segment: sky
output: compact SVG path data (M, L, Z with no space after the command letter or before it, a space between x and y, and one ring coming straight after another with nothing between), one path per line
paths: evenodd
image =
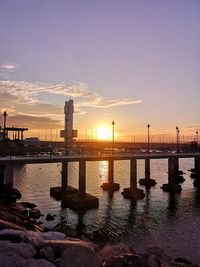
M63 108L66 100L73 99L75 108L74 121L74 129L78 130L79 138L93 138L97 129L107 128L112 129L112 121L115 121L115 129L116 137L122 140L131 140L147 135L147 124L150 123L150 131L152 136L176 136L176 126L179 126L181 137L188 136L194 139L196 131L200 131L200 37L200 0L101 0L0 0L0 108L1 114L6 110L8 114L7 121L9 126L29 127L27 135L32 136L38 135L42 139L49 139L50 133L52 138L58 138L60 129L64 128L64 113Z

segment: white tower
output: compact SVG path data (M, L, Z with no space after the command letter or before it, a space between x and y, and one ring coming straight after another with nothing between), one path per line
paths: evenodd
M77 137L77 131L75 130L73 130L73 115L74 111L73 100L70 100L65 102L64 110L65 116L65 129L60 132L60 136L65 139L65 150L67 155L72 149L73 147L73 138L76 137Z

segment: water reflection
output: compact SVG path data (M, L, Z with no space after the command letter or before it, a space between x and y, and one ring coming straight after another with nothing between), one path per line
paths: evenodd
M186 180L183 185L183 189L181 193L175 195L164 192L159 187L167 181L167 160L152 161L151 168L151 175L157 180L157 185L152 188L142 187L145 191L145 198L136 202L124 198L120 192L105 192L99 187L102 182L107 181L108 173L108 161L92 162L87 165L87 192L99 197L99 208L85 212L74 212L70 209L60 208L60 203L49 196L49 188L52 186L59 186L61 181L60 172L60 167L55 164L27 165L21 168L16 169L15 174L14 186L21 192L23 197L20 201L30 201L35 203L44 215L48 213L57 214L57 219L50 223L44 220L45 226L50 227L57 223L65 224L69 226L73 229L77 229L79 233L95 241L112 242L119 240L123 242L131 241L140 244L146 242L148 245L149 240L156 240L157 244L165 245L171 248L171 252L177 253L181 256L187 257L192 260L196 258L189 257L192 255L188 248L188 243L193 251L198 251L198 247L200 242L200 236L195 233L199 226L200 204L200 193L197 189L193 187L192 181L187 170L193 168L193 163L191 159L180 161L182 171L186 172L185 176ZM121 190L130 185L130 170L128 161L117 161L115 165L115 181L120 183ZM69 167L69 184L76 187L78 183L78 163L71 163ZM143 161L138 161L138 177L142 176L144 170ZM174 242L175 233L179 233L176 242ZM184 256L180 253L184 250Z
M175 216L177 213L179 204L180 194L168 193L168 215L171 216Z
M99 167L98 165L99 169L99 175L103 183L104 182L108 180L108 161L99 161Z

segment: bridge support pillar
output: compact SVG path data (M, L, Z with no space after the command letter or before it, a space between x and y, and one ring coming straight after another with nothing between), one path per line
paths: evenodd
M7 165L5 169L4 176L5 184L8 188L13 189L14 172L14 168L13 165Z
M50 196L55 198L58 199L63 199L66 195L78 193L78 190L75 188L71 186L68 186L68 163L67 161L63 161L62 163L61 178L61 186L57 187L51 187L50 190Z
M140 185L144 185L150 187L150 186L154 186L156 183L155 179L151 179L150 176L150 160L151 159L147 158L145 160L145 177L144 179L140 179L139 182Z
M62 206L65 207L67 206L74 210L85 210L90 209L97 208L99 204L99 199L91 195L86 193L86 161L83 159L82 158L79 162L79 189L78 193L69 195L65 197L62 201Z
M134 201L140 199L144 197L145 195L143 191L143 190L137 188L137 160L134 158L133 157L130 161L130 188L124 188L122 195L126 198L134 200Z
M175 193L177 192L181 192L182 189L180 185L176 183L178 182L176 181L177 175L177 159L173 157L170 157L168 160L168 183L163 185L161 188L163 189L163 191Z
M114 162L113 158L110 158L108 164L108 182L106 183L104 183L100 186L104 189L102 190L114 191L119 190L120 187L118 183L114 183Z
M174 177L176 183L183 183L185 180L182 175L184 174L183 171L179 170L179 159L180 158L176 157L174 159L174 175L175 179Z
M84 160L80 160L79 163L79 191L78 195L79 193L79 197L85 197L86 193L86 162Z
M61 186L63 187L67 187L68 185L68 162L62 162L62 166L61 177Z
M4 187L4 179L5 167L7 166L1 165L0 168L0 195L3 191Z
M191 178L194 178L195 179L193 183L195 187L198 187L196 188L200 189L200 157L195 157L194 160L194 169L192 169Z
M194 160L194 167L196 171L196 172L200 173L200 157L195 157Z

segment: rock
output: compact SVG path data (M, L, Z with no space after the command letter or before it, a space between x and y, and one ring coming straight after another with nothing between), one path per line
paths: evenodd
M5 229L0 231L0 239L3 240L9 240L13 242L22 242L30 244L36 249L41 247L43 243L43 239L40 237L40 233L31 231L21 230L22 231L11 229Z
M160 265L164 267L172 266L171 263L171 259L169 255L167 255L165 251L161 248L157 246L149 246L144 249L147 251L147 257L151 255L154 255L158 257L160 262Z
M16 255L11 255L8 257L4 256L6 257L1 258L1 266L8 267L54 267L57 266L43 259L33 259L35 258L25 259L20 257Z
M127 253L125 253L121 255L122 259L123 257L124 259L125 266L138 267L149 267L148 263L147 263L146 259L139 255L135 254Z
M0 241L0 248L1 260L3 256L4 257L9 257L13 255L16 255L25 259L29 259L29 258L33 257L36 252L36 251L30 244L20 243L13 243L9 241L5 241L4 240Z
M38 209L33 209L29 211L29 216L34 219L36 219L40 218L41 214L40 210Z
M22 220L17 216L16 215L11 213L10 211L2 210L0 212L0 218L6 221L17 223L22 224Z
M181 257L179 257L175 259L175 262L189 264L193 264L191 262Z
M119 257L121 254L126 253L131 253L136 254L135 250L122 244L123 245L107 245L104 247L97 253L102 259L105 263L106 265L104 266L111 266L112 262L112 257L117 256Z
M81 247L85 247L91 249L93 252L94 250L93 246L89 243L85 241L75 240L68 240L64 239L62 240L44 240L43 242L43 246L49 246L53 248L58 255L62 255L65 250L69 247L74 247L76 248Z
M61 240L65 238L65 234L58 232L49 231L49 232L40 233L40 237L44 240Z
M38 206L33 203L29 202L19 202L19 204L21 204L25 207L31 209L33 209Z
M39 255L43 258L47 259L49 261L54 263L56 259L55 260L54 251L52 248L53 247L47 246L44 247L39 250Z
M172 261L172 266L175 267L198 267L197 265L192 263L186 259L181 257L179 257L175 259L173 263Z
M70 246L66 248L61 258L58 263L58 266L60 267L64 267L68 266L73 267L101 267L101 260L95 253L91 248L84 246Z
M148 262L149 267L160 267L160 262L159 258L155 255L149 255L147 259L147 264Z
M119 257L117 256L113 256L111 262L111 266L116 267L124 267L125 265L124 258L120 256ZM107 266L105 262L104 261L104 265L102 266L106 267Z
M28 211L26 207L23 207L25 206L19 203L13 203L11 209L11 211L15 211L20 214L24 215L28 215Z
M29 231L24 231L24 240L22 240L26 243L29 243L30 244L35 248L37 249L42 247L43 243L43 239L41 237L39 232Z
M14 223L10 222L0 219L0 230L5 229L13 229L20 230L24 230L24 228L19 226Z
M78 235L79 235L77 231L66 225L59 225L55 227L54 230L58 232L64 233L66 236L73 237L78 237Z
M5 229L0 231L0 240L8 240L14 243L19 243L23 241L24 239L24 232L22 231L11 229Z
M50 221L55 220L54 216L50 215L52 214L47 214L46 219L48 221Z

